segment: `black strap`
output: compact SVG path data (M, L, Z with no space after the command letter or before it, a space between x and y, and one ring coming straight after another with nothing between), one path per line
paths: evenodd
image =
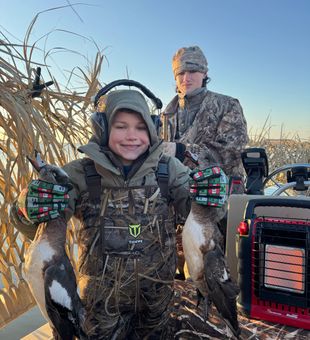
M89 194L89 199L96 202L100 201L100 197L101 189L100 191L101 183L101 177L98 173L95 167L94 161L88 158L83 158L82 162L85 174L85 179L87 186ZM168 156L163 155L159 161L157 171L157 180L160 190L162 196L167 199L168 197L168 183L169 179L168 162Z
M94 161L88 158L84 158L82 161L83 166L85 174L85 179L87 186L89 194L89 200L95 202L99 202L100 200L101 189L100 191L101 184L101 177L98 173L95 167Z
M168 157L164 155L163 155L159 161L157 171L157 180L160 190L161 194L164 198L168 199L168 183L169 179L168 162Z
M181 163L183 163L186 155L185 153L186 149L186 147L183 143L177 142L176 143L176 152L175 157L179 159Z
M113 88L117 86L123 85L128 86L134 86L140 89L146 96L152 100L155 105L157 109L161 109L163 105L162 104L161 100L154 95L149 89L140 83L136 81L128 79L121 79L112 82L106 85L96 94L94 103L96 107L98 103L101 96L105 95L108 92Z

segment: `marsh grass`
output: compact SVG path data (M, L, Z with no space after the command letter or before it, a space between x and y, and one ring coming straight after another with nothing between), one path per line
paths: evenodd
M0 205L0 328L34 305L34 301L25 282L23 273L24 253L29 245L29 241L13 228L9 220L9 210L17 195L32 177L37 177L25 156L34 156L34 150L38 150L48 163L62 165L79 156L77 146L85 143L89 139L90 131L88 120L92 107L91 98L101 86L98 81L104 56L98 49L94 62L83 67L76 67L68 74L66 86L59 84L53 74L53 70L46 62L52 51L45 51L39 47L39 40L31 43L31 32L38 18L39 13L30 24L22 44L9 41L6 34L0 31ZM30 97L37 66L41 67L41 72L44 77L41 82L52 80L54 85L43 90L41 96L37 98ZM79 225L72 223L68 230L68 251L73 258L74 229ZM43 62L38 62L34 56L37 49L44 53ZM74 81L78 82L78 91L72 92L69 88ZM76 53L59 46L65 53Z
M306 140L302 140L297 134L293 135L289 133L285 134L281 131L279 138L273 139L269 138L271 126L269 123L269 117L267 117L261 130L258 132L249 131L250 136L253 135L249 142L248 147L261 147L265 149L268 158L269 166L269 174L275 170L287 164L304 163L310 163L310 139ZM286 171L277 174L274 179L280 183L286 183ZM266 187L275 185L273 181L269 181ZM289 191L292 195L297 193Z
M275 170L277 168L286 164L301 163L310 163L310 135L308 140L302 140L297 134L283 133L283 125L280 134L277 139L270 138L270 131L272 127L268 116L265 121L264 125L258 132L251 129L249 130L250 140L248 146L251 147L261 147L265 148L267 154L270 167L271 170Z

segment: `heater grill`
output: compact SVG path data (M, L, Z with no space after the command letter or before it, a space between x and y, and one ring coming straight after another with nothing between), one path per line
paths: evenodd
M302 294L305 290L305 249L301 248L296 248L266 244L265 247L264 272L264 285L265 287L294 292Z
M252 267L252 277L254 280L254 295L261 300L267 300L279 303L306 308L310 308L310 262L309 258L310 240L310 227L309 222L302 220L283 220L271 218L256 218L254 223L253 236L252 259L254 265Z

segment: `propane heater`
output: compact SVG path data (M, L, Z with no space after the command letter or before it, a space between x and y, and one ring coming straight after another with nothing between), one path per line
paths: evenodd
M304 199L290 199L282 200L277 198L269 199L254 199L249 201L246 210L244 219L240 224L238 230L238 280L241 290L238 303L242 311L249 317L306 329L310 329L310 200ZM265 216L255 213L255 209L263 206L274 207L276 212L276 207L303 209L305 218L289 218Z

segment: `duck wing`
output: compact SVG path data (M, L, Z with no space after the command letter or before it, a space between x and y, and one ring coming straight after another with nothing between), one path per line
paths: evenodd
M56 263L49 266L44 273L44 282L46 311L54 327L62 340L70 340L74 339L74 336L80 339L88 339L84 327L85 315L86 313L79 296L77 292L77 287L74 272L68 258L65 260L62 259L61 263Z

